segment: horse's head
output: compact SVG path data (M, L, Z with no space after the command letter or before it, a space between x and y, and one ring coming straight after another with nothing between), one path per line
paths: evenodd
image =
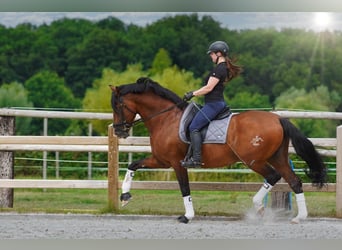
M117 87L110 85L110 87L112 91L111 103L113 111L113 123L114 131L117 136L121 138L125 138L129 136L129 131L132 126L133 126L135 117L137 113L136 111L131 108L124 102L123 97L120 93L119 89Z

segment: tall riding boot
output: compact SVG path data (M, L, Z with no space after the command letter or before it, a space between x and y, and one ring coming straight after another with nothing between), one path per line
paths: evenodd
M195 130L190 133L191 146L192 150L192 156L186 160L182 161L181 164L183 167L188 168L197 168L202 166L201 154L202 142L202 137L200 131L196 130Z

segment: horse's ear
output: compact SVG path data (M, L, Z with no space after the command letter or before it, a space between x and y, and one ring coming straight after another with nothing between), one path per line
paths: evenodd
M139 83L137 84L141 83L145 84L151 81L151 79L147 77L141 77L137 79L136 83Z
M109 86L113 92L116 92L116 87L112 85L109 85Z

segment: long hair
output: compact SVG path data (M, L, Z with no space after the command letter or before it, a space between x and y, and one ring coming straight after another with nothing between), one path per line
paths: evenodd
M243 70L243 69L240 65L234 64L237 62L237 58L231 59L227 56L226 57L226 64L229 72L227 78L226 77L226 82L227 82L240 75Z

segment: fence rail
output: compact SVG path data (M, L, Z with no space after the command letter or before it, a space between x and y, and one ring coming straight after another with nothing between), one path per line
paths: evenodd
M0 136L0 151L61 151L96 152L108 152L108 137L104 136ZM132 137L134 136L123 139L119 139L119 152L131 152L135 153L140 152L151 152L150 142L149 137Z
M70 151L93 152L108 152L108 137L104 136L0 136L0 151ZM119 139L119 152L138 152L145 153L151 152L150 141L149 137L137 137L131 136L124 139ZM335 147L336 149L337 142L336 138L309 138L315 146L322 147ZM336 156L336 150L332 149L318 149L323 155L330 156ZM290 152L295 153L290 142L289 148Z
M80 189L108 189L108 181L104 180L37 180L15 179L0 179L0 188L42 188L65 189L71 189L75 188ZM236 182L199 182L198 181L189 183L192 190L207 191L258 191L260 188L260 182L248 182L244 183ZM135 181L131 184L133 189L148 190L148 189L165 190L177 190L179 187L177 181ZM303 183L303 188L305 192L336 192L336 184L329 184L322 189L318 189L310 184L308 183ZM278 183L272 190L272 192L290 192L292 191L287 183ZM116 188L120 188L123 181L116 181Z

